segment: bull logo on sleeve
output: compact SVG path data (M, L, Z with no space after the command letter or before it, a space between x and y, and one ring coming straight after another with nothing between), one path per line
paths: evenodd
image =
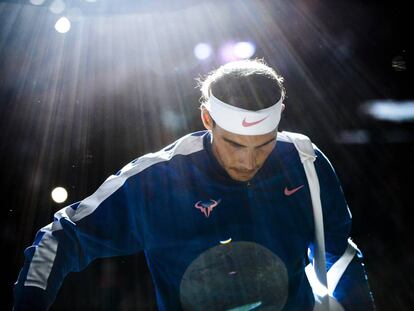
M221 201L221 199L217 200L210 199L206 201L199 201L196 203L195 204L195 208L199 209L207 218L209 217L212 211Z

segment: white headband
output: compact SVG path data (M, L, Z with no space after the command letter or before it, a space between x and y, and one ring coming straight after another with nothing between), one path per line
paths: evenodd
M218 99L211 94L208 100L204 105L209 112L214 121L222 128L230 132L241 135L260 135L269 133L276 129L280 121L281 116L282 98L275 104L273 106L257 111L250 111L227 104Z

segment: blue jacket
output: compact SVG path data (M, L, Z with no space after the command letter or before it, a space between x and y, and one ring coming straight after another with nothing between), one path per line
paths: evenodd
M114 175L110 176L92 195L57 212L53 222L39 231L32 246L25 249L25 262L15 286L15 310L46 310L52 303L65 277L69 272L80 271L96 258L131 254L141 251L145 252L155 287L159 310L204 309L226 310L248 305L270 306L277 310L312 310L314 303L313 293L304 272L314 237L312 208L307 180L295 147L285 139L283 132L279 133L276 146L254 178L247 183L232 180L218 163L211 151L211 133L203 131L187 135L158 152L145 155L131 162ZM327 269L346 249L351 223L351 216L338 180L330 163L317 148L315 165L320 183L327 256ZM333 295L348 310L373 310L372 299L360 256L353 259Z

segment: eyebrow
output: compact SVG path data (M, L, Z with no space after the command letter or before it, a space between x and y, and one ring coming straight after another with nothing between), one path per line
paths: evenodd
M232 140L225 137L223 137L223 141L224 140L227 142L240 147L247 147L247 146L240 144ZM275 137L273 137L273 138L257 146L255 146L255 148L262 147L272 142L277 138Z

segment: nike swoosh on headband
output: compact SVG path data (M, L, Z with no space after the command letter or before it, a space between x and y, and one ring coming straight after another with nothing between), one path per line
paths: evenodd
M246 119L246 117L243 119L242 124L243 127L248 127L253 126L257 124L258 124L266 119L269 115L266 116L266 117L260 120L252 122L248 122Z

